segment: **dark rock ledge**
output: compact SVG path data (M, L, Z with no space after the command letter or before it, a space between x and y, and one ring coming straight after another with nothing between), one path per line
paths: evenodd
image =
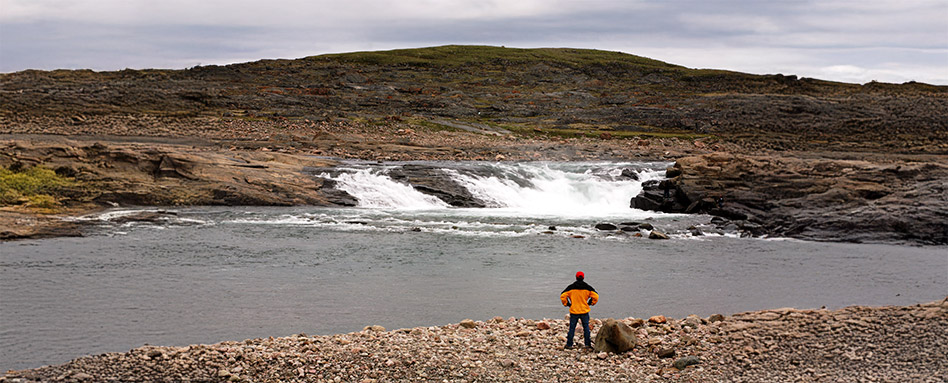
M804 239L857 242L898 242L941 245L948 244L948 163L935 160L917 161L814 159L789 156L747 156L719 153L681 158L667 173L670 178L660 181L650 181L643 185L643 192L631 199L631 208L674 213L702 213L724 218L738 227L743 234L757 236L785 236Z

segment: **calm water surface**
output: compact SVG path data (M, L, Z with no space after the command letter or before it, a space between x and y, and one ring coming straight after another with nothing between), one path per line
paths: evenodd
M595 232L590 218L524 217L499 211L489 214L462 210L396 213L365 209L197 208L179 210L170 221L151 224L101 224L86 237L0 243L0 370L29 368L61 363L82 355L123 351L146 344L181 345L303 333L324 334L357 331L373 323L390 329L455 323L466 318L482 320L494 317L561 318L566 314L557 297L579 269L602 296L593 317L710 315L780 307L837 308L849 305L902 305L941 299L948 295L948 248L803 242L790 240L741 239L724 236L693 238L681 235L667 242ZM708 218L653 215L644 218L673 232ZM550 225L558 227L552 234L544 233Z

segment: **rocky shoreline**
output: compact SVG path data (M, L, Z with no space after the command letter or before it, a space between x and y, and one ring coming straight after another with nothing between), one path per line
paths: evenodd
M597 335L597 350L563 349L568 321L561 319L494 318L486 321L465 320L458 324L390 330L371 325L356 333L314 336L303 334L181 347L145 346L122 353L110 353L78 358L66 364L19 371L7 371L0 383L43 382L135 381L190 382L364 382L411 381L434 382L568 382L578 381L707 382L944 382L948 377L948 297L940 301L908 306L866 307L856 306L835 310L782 308L700 318L694 315L678 319L657 315L649 318L593 319L594 333L614 322L631 329L634 347L623 353L605 352Z
M745 153L740 147L674 139L647 140L549 139L497 136L470 132L410 131L394 125L384 129L353 125L318 124L299 131L315 136L332 134L330 139L311 141L305 146L274 140L227 141L216 137L65 136L42 134L0 135L0 166L46 167L81 181L84 186L62 191L63 208L58 216L9 207L0 208L0 240L81 235L81 226L58 218L116 206L252 205L261 206L354 206L358 201L316 174L332 170L344 159L387 161L414 160L569 161L676 160L667 173L668 181L646 183L641 194L632 198L630 207L676 213L700 213L714 215L719 228L749 236L779 236L811 240L936 245L948 245L948 166L944 156L855 153L810 153L776 152L765 155ZM445 179L434 167L411 166L392 176L455 207L480 207L459 185ZM397 143L390 143L393 129L396 133ZM278 129L271 124L259 126Z
M948 165L942 157L920 156L899 158L892 156L884 158L865 154L856 158L738 155L727 153L714 153L705 155L680 158L667 174L670 180L645 184L643 193L632 199L631 205L636 208L678 213L704 213L717 216L719 226L731 226L750 236L769 235L828 241L909 243L948 245Z

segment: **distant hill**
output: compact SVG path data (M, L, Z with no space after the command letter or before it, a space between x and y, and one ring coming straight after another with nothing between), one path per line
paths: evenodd
M515 49L494 46L454 46L323 55L291 60L267 60L222 66L201 66L183 70L129 70L99 73L88 70L26 71L0 75L0 116L5 124L16 124L38 118L82 118L86 116L149 116L182 118L263 119L327 121L342 119L362 121L397 119L419 124L433 124L446 119L493 125L524 134L603 134L614 138L648 133L693 136L713 135L733 140L767 137L765 146L788 150L813 144L849 142L856 146L878 141L899 150L943 151L939 143L948 141L948 87L916 83L859 85L780 75L754 75L720 70L692 69L625 53L565 48Z

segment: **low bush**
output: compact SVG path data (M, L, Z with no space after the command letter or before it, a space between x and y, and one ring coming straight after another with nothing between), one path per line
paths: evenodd
M0 205L16 205L25 204L36 207L49 208L59 205L58 200L55 196L65 188L72 187L78 183L74 180L60 175L50 169L36 166L24 169L17 167L12 168L0 167Z

